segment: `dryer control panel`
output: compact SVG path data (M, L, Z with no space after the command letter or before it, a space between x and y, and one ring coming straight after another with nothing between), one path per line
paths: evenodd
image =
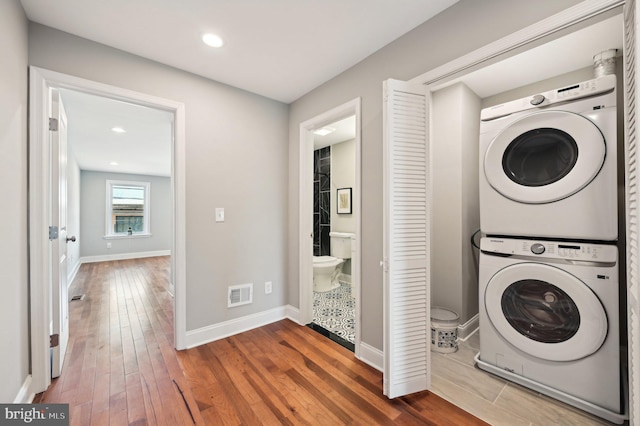
M481 238L481 250L486 253L493 253L499 255L530 257L545 259L559 259L573 261L583 261L603 263L612 263L617 261L617 247L613 245L598 244L575 242L566 242L535 240L517 239L488 237Z
M578 83L557 89L537 94L524 98L491 107L486 108L481 111L481 121L487 121L506 116L513 113L546 106L558 103L589 97L610 91L613 92L616 86L616 79L615 75L606 75L599 78ZM600 107L607 107L612 105L603 105ZM611 99L615 103L615 97Z

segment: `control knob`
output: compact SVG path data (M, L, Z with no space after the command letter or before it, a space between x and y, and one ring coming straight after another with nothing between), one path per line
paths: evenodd
M530 101L531 105L532 105L536 106L541 104L545 100L545 96L540 94L533 96Z
M543 244L537 243L533 243L530 249L532 253L539 255L544 253L545 251L545 247Z

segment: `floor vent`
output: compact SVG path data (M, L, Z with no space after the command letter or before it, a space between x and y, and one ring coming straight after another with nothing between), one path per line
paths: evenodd
M253 288L253 284L252 283L248 284L245 284L228 287L228 307L233 307L252 303Z
M85 294L80 294L82 295L75 295L71 297L70 301L81 301L85 299Z

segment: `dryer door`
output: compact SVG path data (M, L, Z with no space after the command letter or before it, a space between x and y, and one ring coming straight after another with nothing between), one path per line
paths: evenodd
M597 351L603 343L607 335L608 323L605 311L598 298L586 284L568 272L553 266L536 263L521 263L504 268L497 272L488 283L484 297L487 314L492 324L501 336L509 343L525 353L543 359L553 361L571 361L586 357Z
M484 160L484 172L489 183L493 188L507 198L524 203L536 204L553 202L570 196L583 188L593 180L602 167L607 152L604 137L597 126L590 120L580 115L564 111L546 111L531 114L512 123L496 136L487 149Z

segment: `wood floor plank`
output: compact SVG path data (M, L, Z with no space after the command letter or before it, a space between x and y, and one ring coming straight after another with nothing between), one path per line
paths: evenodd
M173 300L168 292L170 257L158 257L86 264L82 265L70 289L70 294L85 294L85 299L70 303L70 339L62 374L37 401L70 404L70 425L216 425L403 425L482 425L481 421L429 392L388 400L382 393L382 376L380 372L356 359L353 353L306 327L284 320L178 353L173 347Z

